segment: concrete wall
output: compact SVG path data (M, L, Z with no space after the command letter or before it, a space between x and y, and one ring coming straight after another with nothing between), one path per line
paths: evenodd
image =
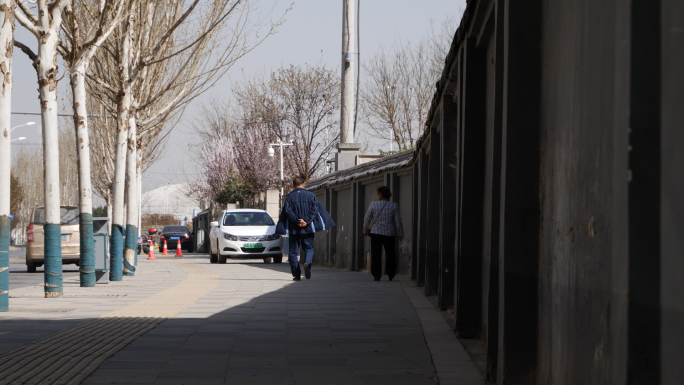
M455 334L486 356L482 366L487 380L501 384L684 384L684 151L680 150L684 139L684 6L676 0L612 0L597 2L557 1L471 0L468 4L436 89L425 129L409 161L394 169L389 159L371 162L348 173L330 176L316 187L327 191L344 190L346 194L329 195L339 218L344 217L343 239L338 234L336 247L344 247L349 263L336 265L356 270L364 269L367 241L359 237L358 221L379 183L391 186L400 205L408 239L403 242L399 266L444 309L453 308Z
M333 195L337 198L331 203L335 207L333 219L336 223L334 230L334 252L330 257L330 261L329 266L343 268L349 268L351 264L353 249L353 216L352 211L353 203L352 190L350 186L345 186L333 190ZM325 250L316 249L314 253L326 253Z
M616 152L624 153L627 145L615 131L627 132L628 106L619 91L620 74L615 60L619 55L621 35L617 27L615 2L594 2L582 4L567 2L546 3L545 11L550 17L543 19L543 65L541 109L542 215L540 242L540 320L539 338L542 343L539 359L540 379L542 383L566 384L587 383L610 383L613 378L612 367L625 367L624 357L613 343L626 338L624 321L627 317L625 276L627 272L628 256L624 254L613 256L613 244L625 240L625 234L613 205L615 196L626 192L628 169L624 160L616 164L613 160Z
M380 159L357 166L351 171L359 178L347 179L339 183L320 185L320 181L326 181L330 176L317 181L311 181L309 187L326 206L337 225L328 231L328 236L316 236L314 263L357 271L370 271L370 238L362 235L363 219L371 202L377 200L377 189L386 184L392 191L392 200L398 204L404 228L405 240L396 242L397 258L397 274L407 275L411 273L413 239L411 235L413 230L413 175L412 168L401 165L382 170L384 162L396 161L397 155L386 159ZM403 154L399 154L398 158L410 159L410 151ZM367 173L374 168L381 168L379 172ZM383 251L383 262L385 257Z
M365 214L371 202L377 200L377 189L385 184L383 176L367 180L361 182L364 188L363 201L363 213ZM364 261L363 270L370 271L370 254L371 246L370 237L363 237L363 251ZM384 265L385 255L383 250L383 267ZM383 270L383 274L385 274L384 269ZM363 218L361 218L362 223Z
M398 203L405 236L404 240L398 243L397 252L398 256L397 265L397 274L406 275L411 274L411 262L413 242L413 237L411 236L413 229L412 212L413 200L412 193L413 177L412 170L408 170L397 174L395 181L398 183L398 188L396 183L391 187L394 195L393 200Z

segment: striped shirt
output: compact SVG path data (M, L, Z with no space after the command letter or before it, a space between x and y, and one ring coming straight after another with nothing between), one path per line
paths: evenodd
M376 234L388 236L404 236L402 222L400 216L398 205L394 202L382 200L380 201L372 201L364 218L363 232L365 233L369 228L372 225L370 229L372 234Z

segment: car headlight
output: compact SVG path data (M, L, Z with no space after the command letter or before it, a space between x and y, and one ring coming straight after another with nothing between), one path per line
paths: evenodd
M231 241L238 241L238 237L234 235L228 233L224 233L224 239Z
M279 234L272 234L268 236L267 236L265 240L268 241L276 240L280 238L281 235Z

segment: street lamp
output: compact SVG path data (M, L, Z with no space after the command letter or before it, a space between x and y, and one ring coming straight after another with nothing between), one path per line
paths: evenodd
M16 126L12 128L11 128L10 132L19 127L26 126L28 126L36 124L35 122L29 122Z
M26 137L19 137L19 138L11 140L10 141L10 142L17 141L21 141L27 139Z
M280 196L281 200L281 204L284 194L284 182L283 159L283 146L290 146L294 143L283 143L281 139L279 139L278 143L273 144L269 144L268 153L269 157L274 157L275 153L273 146L280 146L280 168L281 192Z

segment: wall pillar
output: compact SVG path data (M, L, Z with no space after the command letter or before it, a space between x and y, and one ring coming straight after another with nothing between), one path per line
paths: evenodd
M416 284L423 287L426 279L425 272L426 270L427 242L426 238L428 233L427 227L427 220L428 212L427 208L428 198L428 166L429 156L423 147L418 156L420 157L419 161L418 184L419 195L418 214L418 233L417 242L418 255Z
M661 183L662 187L661 220L661 294L662 324L660 340L661 356L661 378L663 384L684 384L684 372L681 365L681 359L684 355L684 257L684 220L684 203L682 199L684 195L684 154L681 150L681 145L684 141L684 132L681 125L684 120L684 110L680 107L684 96L684 36L681 31L684 24L684 4L677 0L662 0L662 48L662 68L661 162L662 166Z
M425 295L438 294L440 274L440 231L439 227L440 223L440 201L441 177L440 172L441 132L438 131L441 127L441 120L433 123L432 130L430 134L430 153L428 165L428 198L426 207L427 211L426 254ZM442 111L438 111L435 115L440 116Z
M365 186L360 182L356 182L352 184L353 204L353 245L352 260L349 266L350 270L359 271L366 268L365 263L366 258L364 252L365 250L364 245L365 241L363 233L363 222L365 213L364 208L364 202Z
M411 265L411 276L412 280L417 281L418 279L419 245L419 228L420 206L420 186L419 182L420 172L420 161L418 160L421 154L418 154L418 159L415 160L412 169L412 204L412 235Z
M486 72L487 66L485 53L477 49L475 39L471 38L464 42L463 80L461 89L462 123L462 139L460 145L463 160L460 165L461 191L459 249L458 286L455 312L456 316L456 330L459 336L466 338L476 338L480 336L482 328L483 278L482 266L483 236L483 206L484 202L485 172L486 106Z
M541 53L541 23L543 19L541 0L531 0L526 2L506 1L504 8L503 60L506 65L503 76L502 177L500 253L499 268L499 348L497 381L501 384L533 384L537 383L538 325L538 283L540 222L539 181L540 151Z
M442 311L454 306L454 295L456 266L457 232L459 197L458 169L459 159L458 153L459 141L458 102L455 101L458 85L455 87L446 87L454 93L446 93L441 99L442 107L441 130L442 136L440 153L441 157L439 164L441 181L439 220L440 274L438 303ZM452 71L458 73L460 64L458 62Z

